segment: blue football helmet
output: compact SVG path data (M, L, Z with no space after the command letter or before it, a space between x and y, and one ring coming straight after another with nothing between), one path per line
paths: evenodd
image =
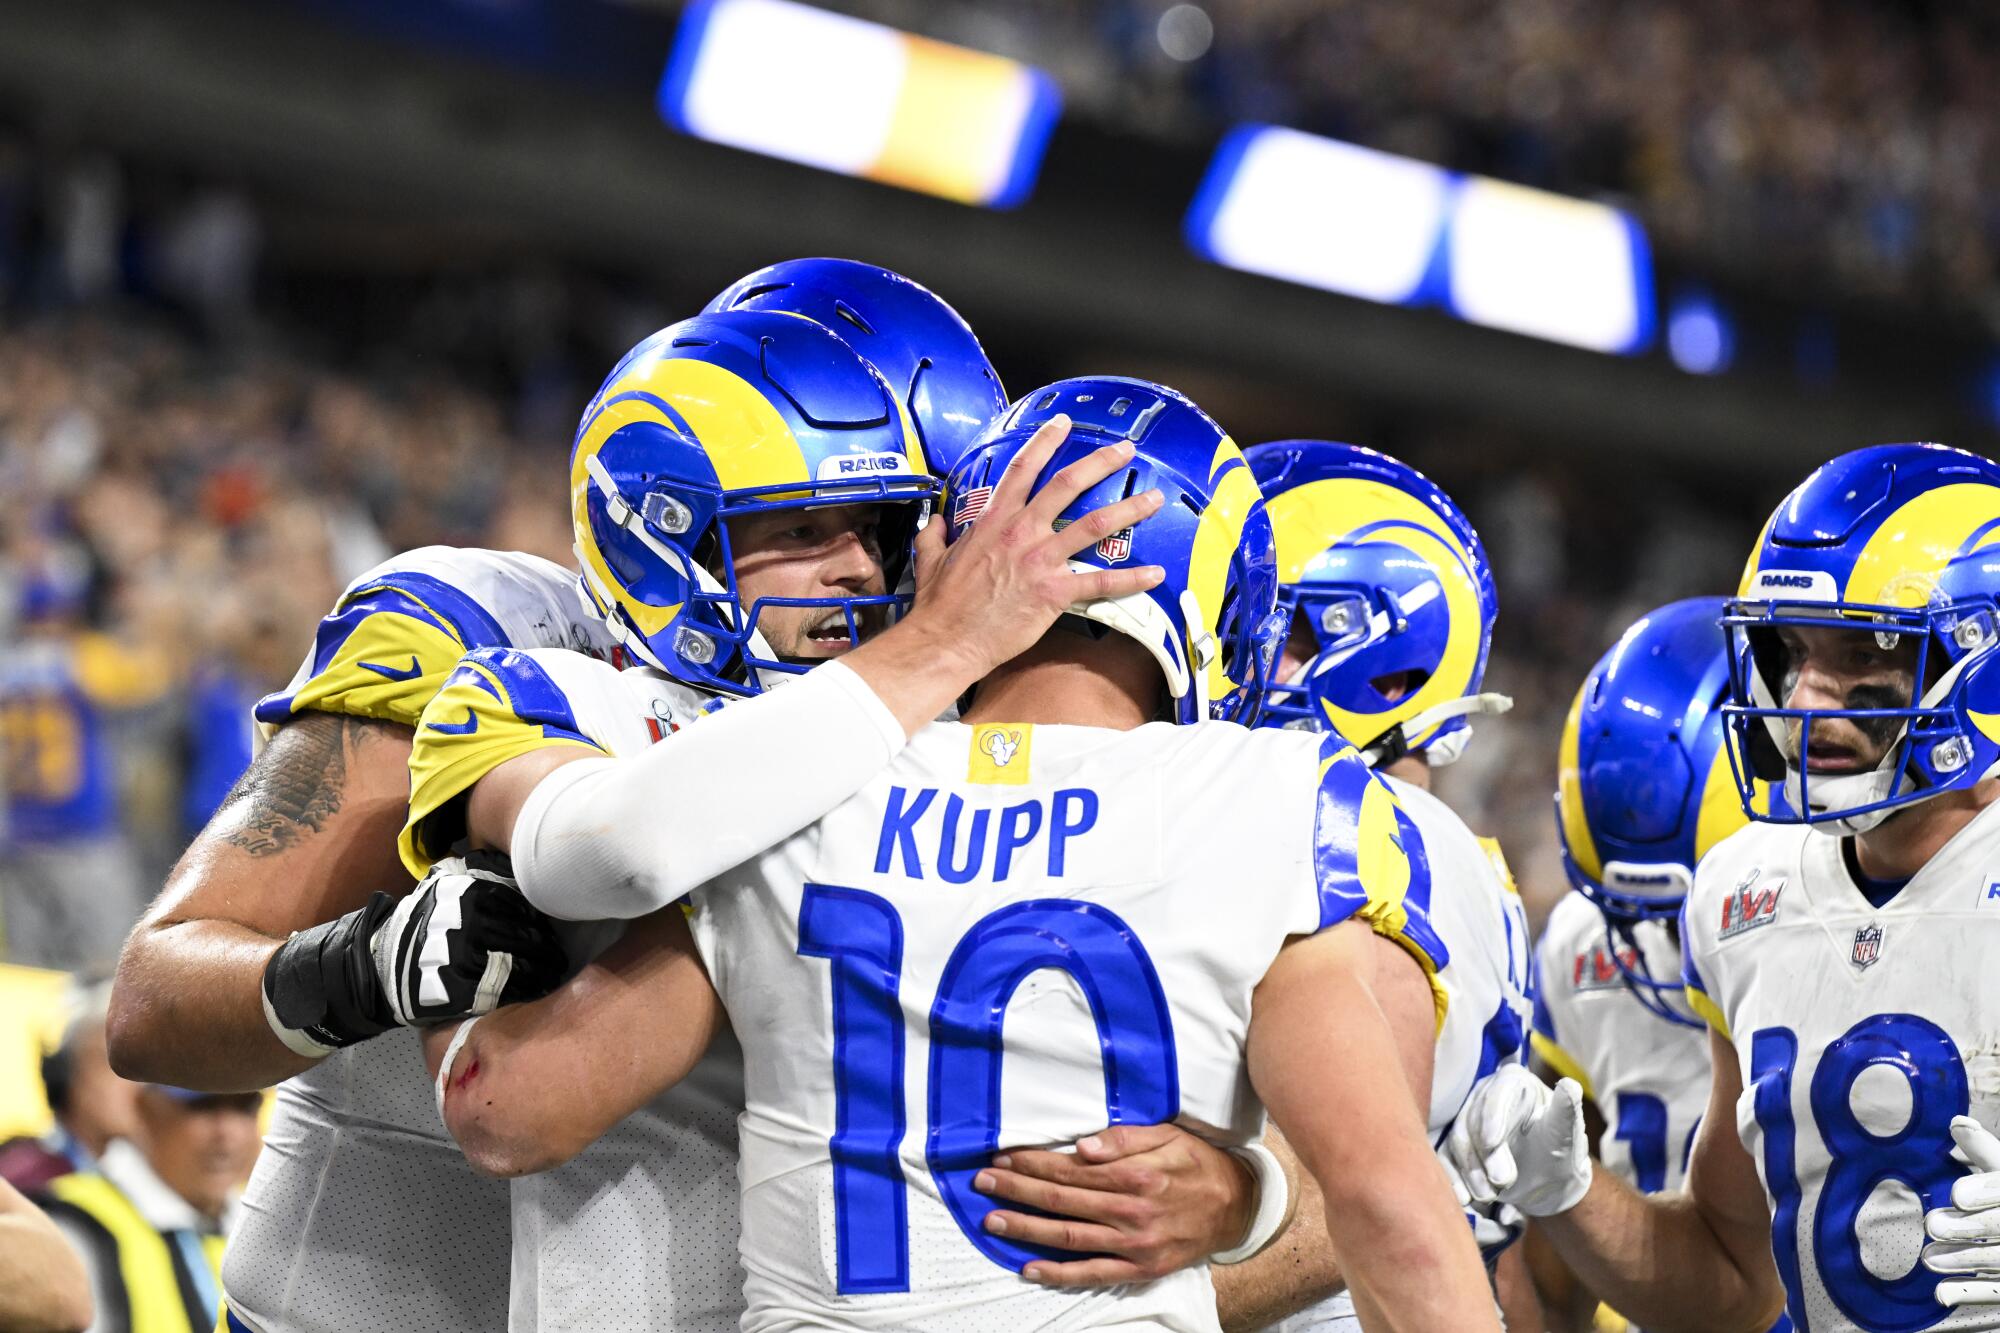
M1572 886L1597 906L1607 922L1607 951L1643 1005L1668 1020L1695 1028L1704 1025L1676 1003L1683 986L1679 975L1654 979L1635 930L1643 922L1672 922L1691 888L1696 865L1712 846L1747 824L1726 753L1721 708L1729 689L1728 657L1720 625L1725 598L1683 600L1658 609L1633 624L1594 667L1575 698L1562 732L1556 810L1563 865Z
M1891 444L1855 450L1821 466L1779 506L1760 537L1724 621L1729 633L1732 691L1725 713L1734 774L1750 818L1848 833L1866 832L1906 805L1973 785L2000 771L2000 616L2000 463L1971 453L1934 444ZM1778 630L1785 627L1869 630L1885 652L1911 636L1919 647L1911 696L1887 706L1805 710L1788 707L1787 657ZM1815 724L1831 718L1894 734L1894 742L1879 767L1864 773L1814 776L1797 763ZM1785 799L1758 809L1757 783L1782 781Z
M1145 522L1113 534L1072 558L1072 565L1103 570L1128 562L1164 568L1164 582L1147 592L1080 604L1070 614L1138 640L1158 662L1166 679L1175 722L1187 725L1210 717L1250 724L1285 624L1276 613L1275 547L1262 500L1240 450L1213 419L1176 390L1133 378L1093 377L1059 381L1020 398L958 464L947 487L948 539L953 541L980 515L1009 463L1042 425L1059 414L1071 417L1071 430L1034 486L1104 445L1130 440L1136 450L1129 466L1086 491L1056 520L1060 526L1144 489L1161 489L1166 504Z
M1506 711L1510 699L1480 692L1497 612L1496 588L1482 544L1464 513L1440 488L1407 464L1368 448L1326 441L1296 440L1255 445L1245 455L1266 497L1278 548L1281 608L1289 628L1301 622L1314 638L1314 656L1293 679L1268 685L1263 724L1331 729L1357 747L1372 766L1422 751L1435 766L1457 760L1470 737L1469 714Z
M764 605L832 607L845 614L850 640L860 640L862 610L881 605L893 617L908 601L898 590L913 558L914 534L941 490L901 404L881 376L842 340L811 320L781 313L735 312L686 319L647 338L622 359L581 418L571 457L572 518L584 589L612 632L634 656L688 683L734 694L757 693L770 673L798 673L806 668L778 660L756 627ZM881 540L888 592L880 595L762 599L741 606L727 520L756 513L864 503L886 504Z
M708 304L706 311L747 310L781 311L810 317L840 335L883 375L904 403L934 470L942 477L1008 402L999 378L971 329L950 305L923 286L885 268L852 260L817 258L785 261L760 269L737 281Z

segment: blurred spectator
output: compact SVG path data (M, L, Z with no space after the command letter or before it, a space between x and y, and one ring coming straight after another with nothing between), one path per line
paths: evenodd
M53 1128L39 1139L21 1138L0 1145L0 1177L28 1194L42 1191L59 1176L93 1169L112 1140L133 1135L137 1127L136 1097L139 1085L123 1080L110 1069L106 1053L105 1018L109 982L88 988L56 1045L44 1055L40 1070L44 1091L55 1120Z
M49 1189L48 1215L84 1259L98 1313L92 1333L133 1333L176 1311L190 1330L212 1330L220 1318L220 1269L223 1246L238 1191L258 1152L260 1093L212 1094L148 1084L139 1091L137 1133L109 1143L95 1172L77 1172L57 1179Z
M0 1333L81 1333L92 1326L93 1313L88 1276L75 1249L68 1244L60 1230L31 1201L0 1179Z
M126 930L149 897L120 812L116 756L109 732L111 712L157 701L169 685L163 661L139 648L116 643L85 626L85 573L54 553L30 564L21 586L15 640L0 650L0 745L5 745L6 840L0 846L0 904L10 954L17 963L66 970L114 961Z

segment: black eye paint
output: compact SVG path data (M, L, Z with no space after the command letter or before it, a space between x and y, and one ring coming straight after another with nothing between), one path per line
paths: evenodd
M1851 710L1901 709L1909 705L1907 693L1882 685L1860 685L1849 690L1844 700L1844 706ZM1886 745L1893 740L1906 724L1906 719L1886 716L1856 718L1851 721L1876 745Z

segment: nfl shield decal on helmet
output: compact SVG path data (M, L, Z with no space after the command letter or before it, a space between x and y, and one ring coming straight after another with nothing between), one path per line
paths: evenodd
M1865 969L1879 960L1884 931L1879 924L1871 923L1858 929L1855 933L1850 960L1858 968Z
M1104 538L1097 543L1095 549L1098 556L1107 563L1117 563L1129 557L1132 549L1132 527L1127 527Z

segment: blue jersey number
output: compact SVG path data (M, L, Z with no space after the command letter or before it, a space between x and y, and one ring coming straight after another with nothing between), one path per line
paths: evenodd
M927 1161L942 1197L969 1241L995 1263L1016 1270L1032 1259L1076 1256L1003 1240L982 1229L992 1204L971 1189L971 1179L998 1147L1004 1015L1011 997L1028 975L1048 967L1066 972L1081 989L1095 1018L1103 1067L1107 1124L1169 1121L1180 1111L1177 1064L1168 1007L1151 959L1125 922L1101 906L1065 898L1012 903L985 916L960 939L945 967L930 1014ZM902 925L889 901L862 890L807 884L799 918L799 953L831 961L836 1130L828 1145L834 1165L838 1286L842 1295L909 1290L906 1186L898 1160L905 1129L905 1058L901 1002Z
M1627 1143L1638 1189L1647 1194L1658 1192L1665 1187L1667 1166L1668 1113L1663 1099L1648 1093L1620 1091L1615 1095L1616 1122L1614 1137Z
M1812 1117L1830 1159L1813 1220L1810 1250L1829 1296L1853 1322L1878 1333L1911 1333L1934 1326L1951 1312L1934 1300L1939 1277L1919 1265L1896 1279L1878 1278L1864 1266L1856 1218L1867 1199L1883 1182L1897 1181L1918 1195L1925 1211L1948 1204L1950 1185L1963 1171L1951 1162L1950 1120L1969 1109L1968 1082L1963 1062L1949 1035L1931 1021L1910 1014L1889 1014L1863 1019L1822 1051L1808 1091ZM1798 1053L1798 1038L1788 1029L1774 1026L1755 1033L1751 1053L1752 1103L1765 1140L1765 1176L1776 1202L1773 1217L1774 1250L1797 1329L1809 1333L1799 1272L1804 1239L1798 1230L1801 1196L1791 1098ZM1877 1135L1861 1124L1852 1110L1851 1091L1863 1072L1879 1067L1908 1084L1911 1107L1908 1121L1893 1134Z

